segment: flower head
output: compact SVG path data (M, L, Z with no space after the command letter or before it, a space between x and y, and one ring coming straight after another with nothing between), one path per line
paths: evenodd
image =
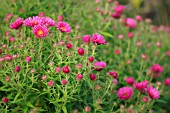
M25 26L33 27L37 25L42 25L43 23L42 18L38 16L33 16L32 18L30 17L24 20L24 22L23 22Z
M92 41L93 43L98 45L105 44L107 42L105 41L103 36L99 34L93 34L92 37Z
M119 5L115 7L115 12L119 14L120 14L125 10L125 6L123 5Z
M10 24L10 28L13 29L17 29L21 27L23 23L24 19L23 18L19 18L17 19L16 20L16 21Z
M126 83L130 85L133 85L134 83L134 78L132 77L130 77L126 79Z
M170 86L170 78L166 78L164 82L166 86Z
M56 26L58 30L60 30L62 32L70 33L71 32L71 28L69 24L67 22L59 21Z
M147 89L147 92L150 97L154 99L158 99L160 97L160 93L159 92L156 88L154 88L151 86L150 85Z
M43 17L42 19L43 23L47 26L55 26L55 21L52 19L48 17Z
M123 87L119 89L117 94L119 99L124 100L126 100L132 97L133 93L133 89L130 87L126 86L124 87Z
M36 36L39 38L43 38L47 36L48 34L48 28L44 25L38 25L33 27L33 32L35 35Z
M163 67L158 64L156 64L150 67L149 68L150 74L154 74L154 77L156 77L160 76L160 73L165 69Z
M90 35L86 35L82 37L83 42L88 44L89 42L90 44L91 36Z
M99 71L106 67L106 62L100 61L101 62L96 62L95 61L94 66L97 71Z
M136 26L136 21L132 18L127 18L126 21L126 25L130 28L135 28Z
M144 91L145 89L146 87L147 89L148 81L144 81L142 82L137 82L134 86L137 90Z

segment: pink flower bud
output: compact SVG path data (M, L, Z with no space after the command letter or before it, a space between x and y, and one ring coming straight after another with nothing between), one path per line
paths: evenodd
M59 68L61 67L56 67L56 69L55 69L57 73L59 73L61 69Z
M9 82L10 81L10 77L8 75L5 79L6 82Z
M88 44L89 42L90 44L91 36L90 35L86 35L82 37L83 42Z
M5 60L10 61L12 60L12 56L11 56L7 54L5 56Z
M37 15L40 17L44 17L45 15L45 13L43 12L41 12Z
M77 80L81 80L83 77L83 75L81 74L79 74L76 76Z
M30 56L26 56L26 62L31 62L32 60Z
M66 79L62 79L61 82L64 86L65 85L67 84L67 80Z
M69 74L70 70L68 66L64 66L62 69L63 72L67 74L68 72Z
M8 98L7 97L3 97L2 100L3 103L8 103Z
M16 72L19 72L20 70L20 66L16 66L15 69Z
M117 85L118 84L118 80L117 79L113 79L113 84Z
M63 21L64 19L65 18L61 15L60 15L56 18L58 18L58 21Z
M86 112L90 112L91 110L92 109L88 106L86 106L85 109Z
M131 32L128 33L128 38L133 38L134 34Z
M134 83L134 78L132 77L130 77L126 79L126 83L130 85L133 85Z
M93 82L94 80L95 82L96 78L95 74L90 74L90 78Z
M115 52L115 54L119 55L121 52L119 49L116 49Z
M45 80L47 79L46 75L42 75L42 80L46 81Z
M88 58L89 62L93 62L94 61L94 57L92 56L91 56Z
M83 54L84 56L84 52L83 48L80 48L76 51L78 51L78 54L82 56Z
M52 87L54 84L54 83L51 79L48 83L48 86Z
M109 72L110 75L117 79L118 77L118 76L117 72L113 71Z
M142 18L139 14L138 16L137 14L136 19L138 22L142 21Z
M170 86L170 78L166 78L164 82L166 86Z
M73 48L72 47L72 44L70 43L69 43L65 46L69 49Z

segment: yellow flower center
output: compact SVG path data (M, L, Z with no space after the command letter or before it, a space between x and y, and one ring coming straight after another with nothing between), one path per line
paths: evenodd
M44 32L41 30L39 30L37 34L39 35L43 35Z
M61 30L64 31L67 29L64 27L62 27Z

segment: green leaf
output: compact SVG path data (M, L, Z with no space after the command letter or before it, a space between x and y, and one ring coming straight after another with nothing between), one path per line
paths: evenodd
M100 31L99 33L106 37L114 38L113 37L113 35L107 32L104 32Z
M34 108L34 107L29 101L27 104L28 107Z
M63 106L62 109L64 112L65 113L67 113L67 110L65 106Z

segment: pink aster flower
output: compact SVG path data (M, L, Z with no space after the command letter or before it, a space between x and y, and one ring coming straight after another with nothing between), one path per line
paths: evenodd
M136 21L132 18L127 18L126 21L126 25L130 28L135 28L136 26Z
M94 63L95 69L95 70L100 71L104 68L106 67L106 62L101 61L100 62L96 62Z
M33 16L32 18L30 17L24 20L24 22L23 22L25 26L34 27L35 26L43 23L42 18L37 16Z
M123 5L119 5L115 7L115 12L119 14L120 14L125 10L125 6Z
M146 87L147 89L148 81L146 80L142 82L137 82L134 86L134 88L142 92L143 91L145 90Z
M88 44L89 42L90 44L91 36L90 35L86 35L82 37L83 42Z
M67 22L59 21L56 26L58 30L60 30L62 32L70 33L71 32L71 28L69 24Z
M160 93L157 89L152 87L153 86L149 86L147 89L147 92L150 97L150 98L154 99L158 99L160 97Z
M42 19L43 23L47 26L55 26L55 21L52 19L48 17L43 17Z
M130 85L133 85L134 83L135 82L133 77L129 77L126 79L126 83Z
M10 24L10 28L13 29L17 29L21 27L23 23L24 19L23 18L19 18L17 19L16 20L16 21Z
M170 78L166 78L164 81L164 82L166 86L170 86Z
M107 42L103 39L105 38L101 35L96 33L97 34L93 34L92 37L92 41L93 43L98 45L105 44Z
M119 99L123 100L127 100L132 97L133 93L133 89L130 87L126 86L124 87L123 87L119 89L117 94Z
M35 35L36 36L39 38L43 38L47 36L48 34L48 28L44 25L38 25L33 27L33 32Z
M165 69L158 64L156 64L152 66L150 68L149 66L150 75L152 75L152 73L155 78L160 76L161 72Z

